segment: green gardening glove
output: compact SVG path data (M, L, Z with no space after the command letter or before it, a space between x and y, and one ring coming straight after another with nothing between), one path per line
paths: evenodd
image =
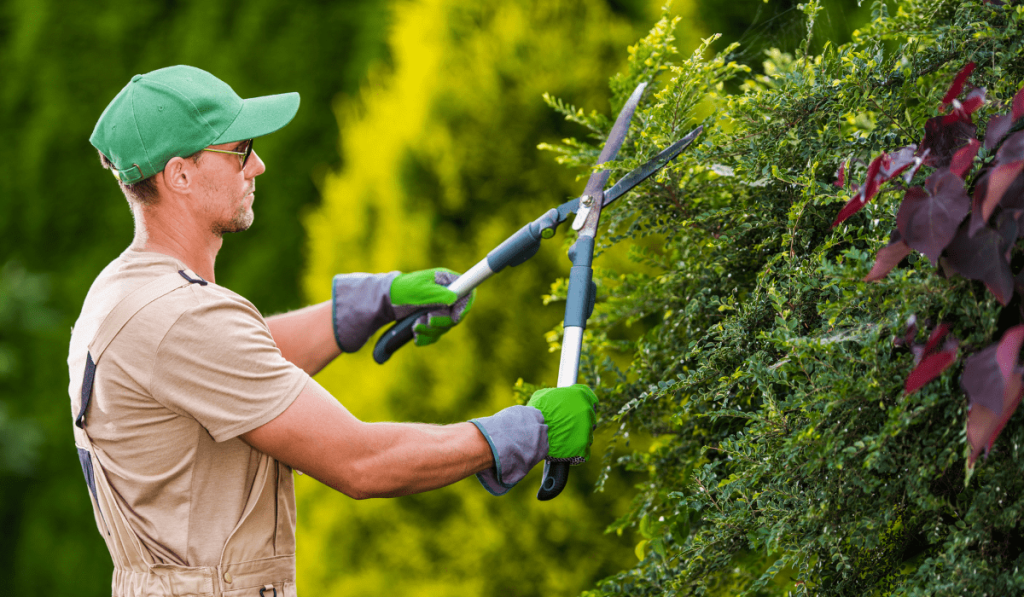
M455 293L446 288L458 278L460 274L444 268L435 268L404 274L400 274L392 281L389 294L392 307L395 312L396 320L400 320L423 308L429 309L428 313L418 318L413 330L416 346L423 346L434 343L445 333L460 322L468 313L475 299L475 289L469 294L459 299Z
M533 394L527 404L541 411L548 429L548 438L549 448L547 460L555 462L567 462L572 465L579 465L588 461L593 440L593 431L596 427L596 406L598 399L591 389L582 383L566 387L541 389Z

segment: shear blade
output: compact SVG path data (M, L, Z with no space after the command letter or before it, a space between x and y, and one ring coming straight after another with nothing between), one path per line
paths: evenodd
M613 126L598 158L597 165L614 160L627 135L632 117L647 85L646 83L640 83L623 106ZM589 179L583 195L595 196L597 192L603 189L607 183L610 173L604 170L594 171Z
M671 145L649 161L625 175L610 188L605 193L602 207L606 206L654 174L670 162L689 146L693 141L703 130L703 126L699 126L684 137Z

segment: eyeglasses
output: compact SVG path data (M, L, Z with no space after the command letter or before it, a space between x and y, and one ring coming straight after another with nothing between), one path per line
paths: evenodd
M243 170L253 150L253 138L246 141L247 144L244 151L234 151L205 148L201 151L206 151L218 153L231 154L238 156L241 167Z

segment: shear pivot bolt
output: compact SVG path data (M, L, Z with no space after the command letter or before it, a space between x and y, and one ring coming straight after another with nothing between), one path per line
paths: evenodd
M589 195L584 195L581 199L581 205L588 208L593 205L593 197Z

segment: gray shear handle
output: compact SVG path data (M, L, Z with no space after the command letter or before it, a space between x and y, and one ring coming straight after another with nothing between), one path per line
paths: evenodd
M559 495L566 485L568 480L570 465L566 462L555 462L545 461L543 481L537 495L537 500L544 501L550 500Z
M413 327L417 319L429 311L426 309L422 309L413 313L395 324L381 335L376 344L373 353L374 360L379 364L385 363L392 355L397 350L414 338Z

